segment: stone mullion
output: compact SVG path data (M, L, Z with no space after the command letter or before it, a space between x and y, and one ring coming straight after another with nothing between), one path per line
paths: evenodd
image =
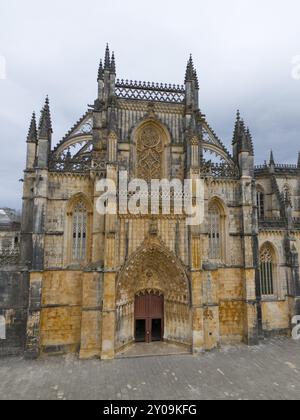
M115 358L115 335L116 313L116 279L117 275L116 258L116 243L117 215L107 215L105 222L105 242L104 265L103 294L102 326L102 359L107 360ZM113 165L108 165L107 170L107 178L117 181L117 168Z
M33 201L33 231L32 238L33 246L32 269L29 280L29 303L27 323L27 334L26 349L25 353L27 358L34 358L39 356L40 350L40 331L41 315L42 293L45 251L45 232L46 228L45 224L47 212L48 182L48 169L36 169L35 189Z
M252 181L250 177L245 176L241 179L242 201L242 213L243 241L244 263L244 303L245 307L244 328L244 341L248 344L258 344L258 326L256 290L256 270L254 265L253 244L254 239L253 236L253 224Z

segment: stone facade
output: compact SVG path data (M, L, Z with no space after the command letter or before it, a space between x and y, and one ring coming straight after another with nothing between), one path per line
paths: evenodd
M6 330L6 340L0 340L0 356L5 355L14 355L23 353L25 343L27 311L28 303L27 299L28 291L28 286L26 270L20 266L20 238L21 226L19 217L15 211L6 208L0 210L0 314L1 320L5 318Z
M184 87L117 80L115 60L107 48L104 65L100 63L98 77L98 98L56 147L52 149L52 128L48 98L43 109L38 128L33 115L27 140L27 163L25 172L20 266L28 277L28 300L25 354L29 357L73 352L84 358L98 357L104 360L111 359L135 341L135 297L142 293L157 293L164 297L163 340L179 344L197 353L228 343L244 342L250 345L255 344L264 336L290 333L292 316L300 313L299 253L300 249L300 160L296 166L275 165L273 154L268 165L254 167L254 149L250 132L238 113L234 133L232 155L225 147L209 125L199 108L199 83L191 58L188 63ZM97 201L101 194L97 188L98 181L105 179L118 181L120 171L127 171L130 178L140 177L148 181L153 178L201 179L204 184L204 223L198 226L187 226L186 216L173 213L155 215L123 214L118 207L116 214L101 215L97 210Z

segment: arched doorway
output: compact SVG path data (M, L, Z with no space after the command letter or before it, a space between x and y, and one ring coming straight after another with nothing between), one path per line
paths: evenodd
M158 293L147 293L136 295L135 300L135 342L144 342L148 343L162 341L164 333L164 297Z
M168 343L181 344L191 347L192 339L192 320L190 286L189 281L183 266L174 254L170 252L159 238L149 237L143 244L129 259L121 271L117 280L116 301L116 348L117 352L129 345L135 343L138 336L138 341L145 341L149 343L149 339L159 339ZM153 336L146 338L147 331ZM145 295L146 297L138 299L135 297Z

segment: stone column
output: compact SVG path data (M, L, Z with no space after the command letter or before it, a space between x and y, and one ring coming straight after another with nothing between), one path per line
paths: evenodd
M43 272L38 273L36 272L34 273L30 273L29 298L28 316L27 323L27 337L26 344L25 357L29 359L34 359L38 357L40 352L40 332L41 310L41 298L42 292Z
M101 356L102 360L109 360L114 359L115 355L115 333L116 325L115 327L116 319L115 321L116 299L116 274L112 272L105 272L104 275L104 285L103 302L102 325L102 354Z
M203 329L203 318L202 295L202 287L201 268L202 264L201 251L201 240L200 235L195 235L191 234L191 282L192 304L192 348L194 355L203 351L204 340Z
M118 215L107 215L105 219L105 244L104 267L103 294L102 330L102 353L101 358L104 360L114 359L115 355L116 305L116 279L117 275L116 264L117 217ZM117 167L112 164L107 166L107 178L117 182Z
M98 272L87 272L83 274L82 287L82 311L81 334L80 358L85 359L97 357L101 357L101 334L102 324L101 326L102 316L101 312L102 296L102 286L103 274Z
M218 270L210 267L206 267L206 271L203 274L203 292L202 290L203 298L203 314L204 336L204 346L205 350L211 350L219 346L220 342L220 328L219 313L218 290Z
M29 287L29 304L27 324L27 340L25 353L26 357L31 358L38 357L40 350L40 324L42 301L42 292L44 265L45 241L47 207L48 185L48 168L36 169L36 175L34 188L33 209L33 226L32 243L33 247L32 254L32 266L30 274Z
M254 345L258 344L258 321L257 310L256 287L256 269L254 261L254 249L253 216L254 209L252 200L253 198L252 186L253 188L252 177L245 176L241 178L242 205L243 235L244 270L244 342L249 345Z

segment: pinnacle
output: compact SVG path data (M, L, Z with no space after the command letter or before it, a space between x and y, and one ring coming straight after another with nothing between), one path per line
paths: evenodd
M49 102L49 98L47 95L45 102L45 104L41 112L41 115L39 125L39 135L43 137L48 137L52 132L52 125L50 109Z
M36 142L37 140L37 132L36 117L35 112L33 112L32 117L28 134L27 139L28 142Z
M110 59L110 53L109 44L107 44L105 54L104 69L106 70L110 69L111 62Z
M116 66L115 55L113 51L111 61L111 72L114 74L116 74Z

